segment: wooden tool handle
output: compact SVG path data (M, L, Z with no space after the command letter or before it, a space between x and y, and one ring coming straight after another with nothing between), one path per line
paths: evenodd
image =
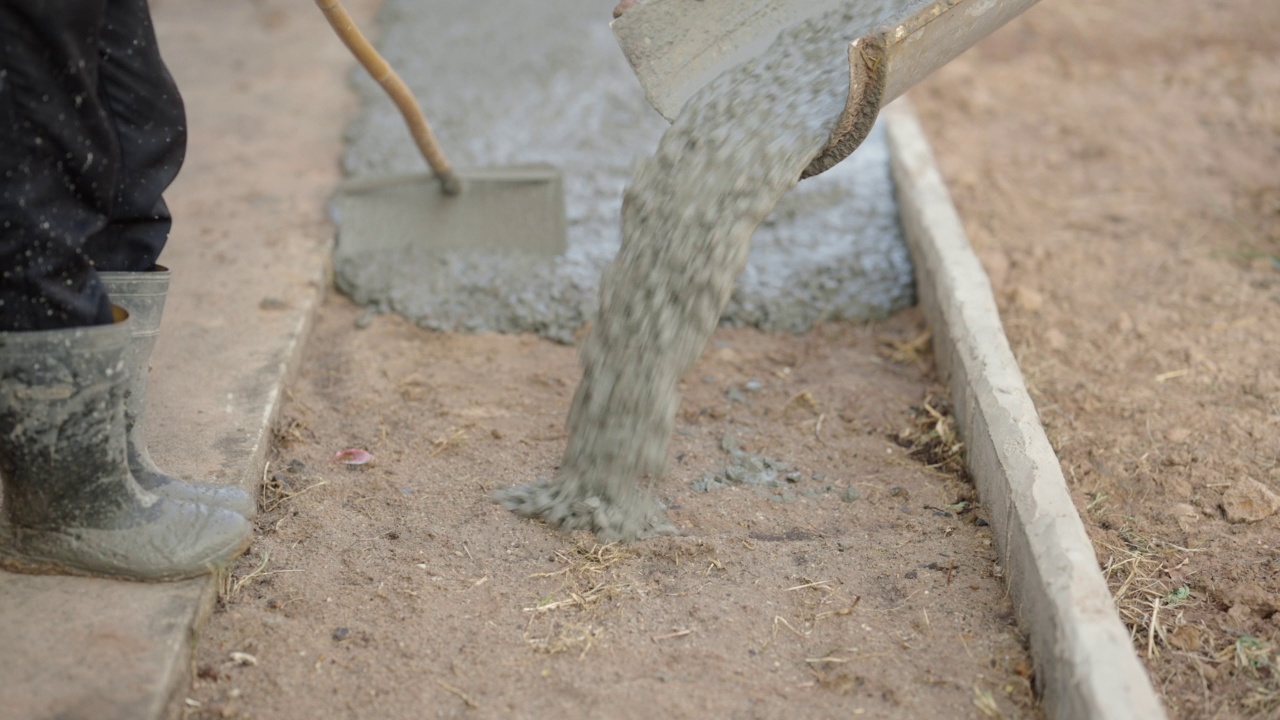
M453 171L451 164L440 147L431 128L408 87L398 75L362 34L339 0L315 0L316 4L324 14L336 33L374 80L378 82L396 105L406 122L413 138L422 155L440 182L443 192L448 195L455 195L461 192L461 183Z

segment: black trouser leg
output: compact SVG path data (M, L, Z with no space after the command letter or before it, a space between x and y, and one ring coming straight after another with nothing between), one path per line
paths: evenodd
M0 0L0 330L34 330L111 322L110 305L95 270L150 270L166 239L170 220L160 195L177 174L185 149L185 124L181 100L159 56L145 0Z
M187 141L185 108L177 86L160 56L147 0L107 0L107 20L102 33L103 60L100 69L99 96L112 119L120 152L113 205L107 215L107 226L89 238L85 250L97 270L120 272L151 271L168 237L172 218L161 195L177 177L185 156Z

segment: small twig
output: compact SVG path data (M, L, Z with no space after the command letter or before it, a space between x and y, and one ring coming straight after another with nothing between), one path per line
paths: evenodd
M958 634L958 638L961 642L961 643L970 659L974 659L975 657L970 649L969 645L965 638L965 634L962 632Z
M956 566L954 558L952 558L949 564L946 579L946 586L950 586L952 582L953 576Z
M475 701L470 698L464 691L441 680L435 678L435 682L445 690L459 697L469 707L474 709L478 707Z
M328 484L328 480L322 480L295 493L283 495L265 511L270 512L285 502L293 499L317 487Z
M1098 492L1093 499L1086 507L1086 512L1091 511L1094 507L1108 498L1107 492Z
M264 552L262 560L259 566L254 570L245 576L236 580L232 586L230 594L233 596L239 592L241 588L254 578L263 572L269 563L270 551L268 550Z
M544 573L534 573L527 576L530 578L544 578L555 577L570 572L577 568L570 566L554 572Z
M808 588L822 586L830 582L831 581L817 581L804 584L788 588L783 591L788 592Z
M930 415L938 422L943 422L947 419L943 415L930 404L927 397L923 402L923 407L929 415Z
M774 621L774 632L776 636L776 629L779 622L799 637L806 638L807 636L794 628L783 616L775 616Z
M662 635L652 636L651 640L654 642L658 642L663 640L681 637L691 634L693 631L690 629L684 629Z
M238 665L247 666L257 666L259 663L258 659L253 655L248 653L235 651L229 654L229 657L232 662Z
M820 617L834 616L845 616L850 615L859 604L861 600L861 595L856 595L853 599L852 603L846 607L825 613L820 614Z
M1148 659L1154 657L1155 648L1154 646L1156 631L1158 624L1158 615L1162 600L1162 596L1156 596L1152 598L1152 615L1148 630L1147 655Z
M257 574L255 579L260 579L260 578L277 574L303 572L306 570L300 569L280 569L282 570L270 571Z

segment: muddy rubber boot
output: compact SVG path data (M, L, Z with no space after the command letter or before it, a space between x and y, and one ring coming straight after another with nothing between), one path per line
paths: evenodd
M17 572L106 576L138 580L172 580L198 576L229 562L247 548L252 528L248 520L229 510L163 498L141 489L130 473L126 450L124 398L128 378L126 356L130 328L125 313L117 308L118 323L80 328L26 332L0 332L0 465L5 523L0 526L0 567Z
M124 308L130 315L131 337L126 355L126 366L131 378L126 391L125 411L130 469L136 481L146 490L169 499L200 503L231 510L251 519L256 512L256 503L250 495L237 487L212 483L189 483L180 481L161 470L152 459L145 441L144 428L150 357L156 342L170 279L170 270L157 265L153 272L98 272L111 302Z

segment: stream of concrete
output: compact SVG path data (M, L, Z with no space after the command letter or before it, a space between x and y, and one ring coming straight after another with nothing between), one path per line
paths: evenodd
M606 541L628 541L676 532L641 482L662 476L679 401L678 384L703 351L729 301L735 281L747 262L752 234L827 143L844 110L848 92L848 38L857 38L887 17L889 2L852 2L785 31L763 55L720 76L693 96L660 139L656 153L640 162L624 194L621 248L601 280L599 313L580 351L583 374L568 415L568 445L557 476L499 492L499 499L511 510L567 530L590 529Z

